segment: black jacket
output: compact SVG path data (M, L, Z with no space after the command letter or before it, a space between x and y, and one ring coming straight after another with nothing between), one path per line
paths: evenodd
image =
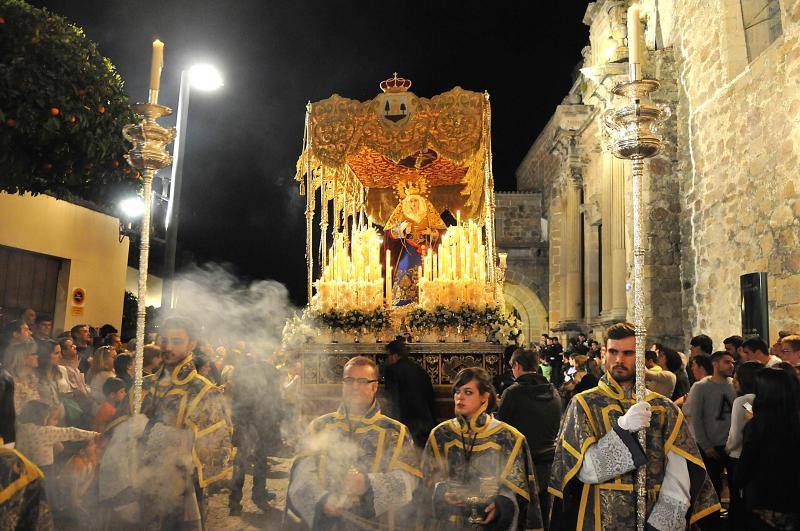
M561 400L557 391L543 376L533 373L528 373L520 376L503 394L500 407L496 415L498 419L511 425L521 432L526 438L535 464L552 461L554 452L555 443L561 418Z
M15 442L15 417L14 394L14 381L12 376L0 364L0 436L5 444Z
M406 357L400 357L396 363L385 366L384 372L385 382L389 403L386 415L405 424L408 428L416 445L420 447L424 446L431 431L436 425L434 407L434 391L429 377L425 370L412 360Z

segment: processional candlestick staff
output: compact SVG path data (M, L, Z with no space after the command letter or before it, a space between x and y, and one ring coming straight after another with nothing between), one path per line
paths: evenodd
M141 227L139 264L136 348L134 370L134 414L140 413L143 363L143 352L145 340L145 320L151 209L152 181L155 171L170 164L173 159L165 149L175 136L175 128L168 129L159 125L155 120L173 113L170 108L157 104L161 71L163 64L163 43L157 39L153 44L153 55L148 103L141 103L134 105L134 110L145 117L141 122L124 126L122 133L133 145L125 159L140 172L143 182L143 197L145 208Z
M615 95L626 97L630 101L617 109L610 111L605 117L605 124L612 138L612 152L616 157L631 160L633 186L632 195L633 223L633 323L635 327L636 345L636 401L644 401L646 396L645 381L645 350L646 330L643 313L644 306L642 281L645 250L642 245L642 198L644 159L656 155L662 147L662 139L657 133L657 126L671 115L667 106L653 104L647 96L661 86L657 80L642 79L641 71L642 28L640 22L640 5L632 4L628 12L629 81L617 85L612 91ZM639 530L644 530L646 507L646 464L637 470L637 526ZM638 434L640 444L645 450L646 440L646 430L642 429Z

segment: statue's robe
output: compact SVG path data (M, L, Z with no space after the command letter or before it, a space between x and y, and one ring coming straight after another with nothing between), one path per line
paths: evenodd
M398 307L418 302L419 298L418 286L419 282L419 268L422 264L424 253L434 251L438 248L439 242L438 231L433 235L419 233L410 229L410 225L407 221L405 225L400 225L384 232L384 249L389 251L392 268L392 305Z
M480 420L467 423L462 419L451 419L440 424L431 432L424 451L422 464L425 484L432 509L432 519L426 523L426 527L440 529L473 529L467 522L466 512L463 508L447 504L444 500L449 481L465 484L474 490L480 490L480 478L489 479L496 484L498 495L506 499L501 516L503 523L496 521L489 529L539 529L543 527L541 516L535 471L525 437L513 427L480 411ZM467 467L467 453L470 461Z
M560 519L559 529L619 531L636 529L636 470L632 469L619 475L591 484L582 482L579 477L588 449L614 431L617 421L635 402L634 389L623 389L607 372L596 387L575 395L569 405L562 421L551 473L549 492L562 499L563 509ZM689 494L685 514L679 514L676 525L682 529L704 517L720 510L720 505L704 466L695 441L681 411L668 398L650 391L645 400L651 404L652 419L646 434L646 452L642 454L642 463L647 462L647 517L651 517L667 473L668 454L674 451L675 461L685 462L685 489ZM606 467L619 460L619 452L605 457L600 464Z
M7 530L27 530L48 531L53 529L53 523L49 506L46 499L44 484L44 475L39 468L21 454L15 450L0 446L0 529Z
M382 414L376 402L362 417L349 416L343 405L335 412L317 418L311 422L304 438L302 451L297 455L292 466L287 496L287 508L300 517L309 529L402 529L412 527L414 522L409 503L422 475L419 469L412 439L406 426ZM344 478L353 467L366 476L367 492L359 498L346 500L346 507L340 517L328 517L322 509L329 497L342 497Z

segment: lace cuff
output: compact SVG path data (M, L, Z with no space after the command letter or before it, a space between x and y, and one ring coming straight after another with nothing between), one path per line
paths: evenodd
M602 483L635 469L637 465L627 444L616 431L611 431L602 437L598 442L587 449L583 465L579 473L579 480L585 483L592 484Z
M689 504L662 494L660 494L647 521L648 524L659 531L683 531L686 527L686 514L689 508Z
M373 504L375 515L379 516L386 512L391 508L395 508L404 506L412 501L412 495L417 485L417 481L415 477L408 473L400 470L395 470L388 473L376 473L368 474L369 483L373 494Z

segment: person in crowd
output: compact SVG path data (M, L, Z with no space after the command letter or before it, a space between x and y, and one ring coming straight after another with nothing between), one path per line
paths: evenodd
M44 402L37 400L33 400L25 404L18 420L16 448L42 470L46 477L55 475L52 466L54 462L54 449L61 448L60 443L67 441L78 441L92 439L100 433L72 427L58 427L59 410Z
M377 529L391 522L413 522L410 511L418 508L409 505L422 475L418 467L413 440L406 426L382 414L376 400L379 378L379 369L371 359L363 357L350 358L344 366L342 384L342 401L337 411L314 419L309 426L303 440L303 447L292 465L287 495L287 508L297 515L309 529Z
M774 343L770 347L769 355L780 358L782 350L782 339L792 334L792 332L785 330L778 331L778 336Z
M86 375L92 365L92 357L94 350L92 347L92 340L88 325L84 324L79 324L72 327L70 331L71 337L76 348L79 362L79 370Z
M695 356L704 355L710 357L713 352L713 342L711 338L705 334L701 334L693 337L690 341L690 348L689 363ZM692 384L696 381L693 377L693 374L689 373L688 375Z
M682 417L681 411L667 398L651 392L642 403L635 400L636 339L634 326L629 323L617 323L607 330L607 355L606 372L597 387L575 397L568 407L559 432L550 483L550 492L562 500L563 510L559 517L559 529L594 529L597 522L602 522L605 529L636 529L636 468L648 463L647 488L652 494L647 497L647 523L655 529L680 530L721 508L706 472L695 441ZM639 447L635 433L646 427L646 453ZM613 489L613 497L604 496L607 488ZM651 408L659 408L659 414L651 416Z
M53 322L52 316L45 314L38 314L35 321L35 324L32 330L34 339L38 341L47 339L51 339Z
M143 375L147 375L155 373L162 363L161 348L156 345L146 345L143 350Z
M563 375L562 371L563 363L563 348L558 337L553 336L549 338L549 345L546 356L547 361L551 368L551 382L557 389L563 381Z
M777 356L770 353L770 349L765 341L757 337L746 339L742 346L742 352L746 360L755 360L767 367L772 367L780 363L781 359Z
M588 351L589 345L589 341L588 343L587 335L583 332L579 332L576 344L585 347Z
M676 376L673 372L662 366L659 362L666 363L666 358L663 353L663 346L660 354L652 350L645 351L645 379L647 388L666 397L672 397L676 384Z
M731 425L724 451L728 456L728 474L735 482L736 472L742 448L744 428L749 418L749 411L752 411L752 405L754 398L756 375L764 366L754 360L739 364L734 375L734 384L738 397L733 401L731 416ZM735 529L745 529L742 525L742 502L739 490L733 487L730 491L730 502L728 514L728 520Z
M0 354L4 354L6 363L11 363L6 352L9 347L21 343L29 343L33 341L31 330L24 321L19 320L12 321L5 325L0 336Z
M26 308L21 311L19 315L19 320L25 323L29 328L32 332L35 328L35 325L37 316L37 312L32 308Z
M587 354L590 358L599 360L600 356L600 345L598 341L592 338L589 342L589 350Z
M102 390L105 380L116 375L114 371L114 363L116 356L116 352L108 346L102 346L97 348L92 356L92 364L87 374L88 380L89 378L92 397L98 405L105 401L105 397Z
M428 373L419 365L408 356L408 347L403 339L395 339L387 344L386 349L387 356L384 371L385 386L387 397L387 416L399 421L408 428L417 448L423 448L430 432L435 426L435 400L433 387Z
M593 373L590 373L587 366L595 361L589 359L585 354L574 354L570 358L571 369L560 389L560 393L562 398L562 403L565 408L574 395L594 387L598 384L599 380Z
M60 345L53 340L37 341L37 366L35 370L37 375L39 400L59 409L63 412L63 405L60 398L61 392L67 389L68 385L59 369L59 365L61 354Z
M38 364L37 348L35 343L28 342L15 344L7 349L8 370L14 380L14 402L15 410L17 417L21 412L22 408L28 401L40 399L38 377L36 371Z
M741 348L744 342L744 340L741 336L737 335L733 335L728 337L723 340L724 350L733 356L736 362L745 361L741 359Z
M230 398L233 426L233 444L237 450L233 465L233 480L228 503L231 516L240 514L242 509L241 501L245 476L252 463L253 486L250 498L258 508L265 512L269 510L269 502L276 498L276 494L267 490L268 454L280 444L280 422L282 413L279 400L280 394L280 376L275 367L266 361L264 356L256 354L251 356L241 356L224 394ZM264 401L264 396L274 397L274 400Z
M225 408L219 389L196 372L193 360L197 337L194 323L185 317L173 316L163 322L160 333L163 364L156 373L143 378L141 411L149 420L151 427L143 441L144 465L152 468L157 477L179 477L186 481L166 485L163 491L144 494L143 505L150 508L145 519L163 529L172 529L188 525L201 525L204 518L208 487L232 476L233 447L231 443L232 425ZM170 445L172 451L164 453L164 444ZM115 439L118 433L120 426L115 429ZM133 392L130 403L133 410Z
M505 347L502 357L502 363L499 373L493 377L492 383L498 394L498 396L501 396L504 390L514 383L514 377L508 368L512 354L519 348L517 345L509 345ZM427 440L427 436L436 424L431 418L431 424L421 443L422 448Z
M0 362L0 447L4 444L13 443L15 440L15 433L16 413L14 405L14 379L10 372L6 369L4 363ZM2 470L2 464L0 464L0 470ZM0 490L3 485L0 482ZM2 462L2 457L0 457L0 462Z
M560 397L553 385L543 376L537 373L536 369L539 363L539 354L531 350L517 349L511 357L510 367L516 381L504 392L496 415L497 419L514 427L524 435L530 450L536 477L540 482L538 494L543 522L545 529L549 524L549 494L546 488L555 451L555 442L559 427L562 409Z
M669 347L662 346L658 352L657 362L663 371L667 371L675 375L675 382L673 392L669 397L674 401L684 396L690 390L689 380L681 358L677 351Z
M118 333L112 332L105 335L102 339L102 345L112 348L118 355L126 350L123 347L121 339Z
M118 334L118 329L112 325L107 323L107 324L102 325L98 331L98 337L105 339L108 335L113 334ZM108 346L113 346L112 344Z
M691 425L707 470L718 496L722 493L723 471L727 469L727 455L724 450L731 427L731 413L736 394L732 378L734 365L734 358L727 351L717 351L711 357L713 371L711 376L695 382L691 390L690 413ZM728 469L729 485L732 478Z
M755 395L753 402L753 417L745 426L741 453L736 471L735 487L741 490L746 517L746 528L755 531L800 529L800 506L796 496L800 489L800 462L795 457L800 444L800 414L795 386L790 375L784 370L766 368L759 371L756 376Z
M446 529L473 529L467 519L471 514L465 503L468 496L481 494L491 496L479 509L483 528L507 530L542 528L542 523L535 471L524 435L508 424L495 418L491 413L496 407L497 398L488 373L480 367L470 367L461 370L456 376L452 387L455 404L455 417L440 424L432 431L423 453L422 464L426 498L433 510L432 519ZM448 450L460 443L462 451Z
M690 356L693 357L699 355L706 355L710 357L713 352L713 342L711 338L705 334L701 334L693 337L690 341Z
M113 367L115 376L123 381L126 389L130 389L133 382L134 360L132 356L126 352L118 353L114 358ZM112 350L114 348L109 346Z
M124 381L117 377L111 377L106 379L103 385L103 393L106 399L99 407L92 423L92 429L97 432L102 433L105 431L109 424L117 415L118 409L122 407L126 394L127 387Z
M713 374L713 366L710 357L703 354L699 354L690 360L690 372L692 379L695 383L709 377ZM682 408L687 418L691 418L691 411L690 404L692 386L684 396L675 400L675 404Z
M800 335L788 335L781 340L781 352L780 356L783 361L788 363L794 367L800 369Z
M65 374L70 390L67 396L79 406L82 413L80 421L76 422L73 416L76 412L70 409L71 405L65 404L68 425L82 427L94 414L96 404L92 398L90 390L85 381L84 375L78 368L79 361L76 348L72 340L70 334L66 337L62 337L59 341L61 348L61 357L60 364Z

